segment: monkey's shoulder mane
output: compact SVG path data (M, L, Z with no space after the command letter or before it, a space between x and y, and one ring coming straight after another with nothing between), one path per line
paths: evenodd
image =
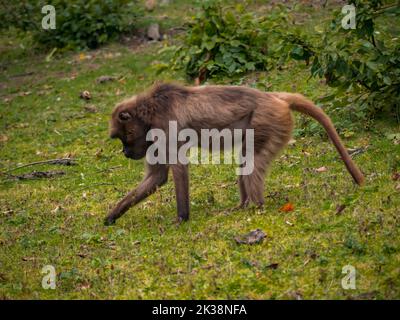
M153 86L149 91L144 93L137 96L136 101L135 107L133 111L135 115L147 123L151 123L152 119L157 113L161 113L165 112L169 110L173 104L177 104L184 101L187 97L189 93L189 89L183 86L177 84L171 83L161 83Z

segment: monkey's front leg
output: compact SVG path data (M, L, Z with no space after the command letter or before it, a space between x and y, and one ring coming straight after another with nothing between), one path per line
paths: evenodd
M130 192L120 201L106 218L104 222L105 225L110 225L114 224L116 220L124 214L129 208L138 203L145 198L156 191L158 187L166 183L168 176L168 167L165 165L155 165L153 166L148 166L148 172L143 180L138 187Z
M177 207L178 218L178 222L187 221L189 218L189 179L188 166L181 164L171 165L175 187Z

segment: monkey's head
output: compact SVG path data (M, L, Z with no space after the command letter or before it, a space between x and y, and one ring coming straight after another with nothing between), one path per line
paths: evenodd
M120 139L123 144L123 151L126 157L134 159L140 159L145 156L148 148L154 142L150 141L146 141L147 132L153 127L159 127L160 123L168 122L171 117L168 112L172 104L180 102L182 105L187 94L187 90L177 85L166 83L157 83L148 91L133 97L122 102L116 106L112 114L112 118L110 124L110 137Z
M135 159L135 160L143 158L146 154L148 148L152 143L152 141L146 141L146 137L147 133L150 129L150 125L145 123L138 115L137 104L137 99L136 96L124 101L116 106L112 114L112 117L110 123L110 137L113 139L120 139L123 145L123 149L122 151L127 158Z

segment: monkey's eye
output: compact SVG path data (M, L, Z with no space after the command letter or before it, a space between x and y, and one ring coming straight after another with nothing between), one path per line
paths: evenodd
M122 112L120 113L119 114L119 119L123 122L129 121L132 118L129 112Z

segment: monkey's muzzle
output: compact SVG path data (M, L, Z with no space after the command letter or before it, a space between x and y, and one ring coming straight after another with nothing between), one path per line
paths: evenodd
M129 158L130 159L137 160L141 159L145 156L145 152L137 152L133 151L128 148L124 147L122 151L125 157Z

